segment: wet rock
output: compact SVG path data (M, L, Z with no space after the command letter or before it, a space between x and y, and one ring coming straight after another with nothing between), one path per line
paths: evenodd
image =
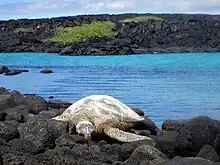
M152 143L152 141L148 140L140 140L142 141L137 141L129 143L126 143L122 144L120 153L119 154L119 155L121 159L122 160L124 161L129 158L129 157L132 153L138 146L145 145L155 146L157 144Z
M140 165L138 164L145 165L158 165L163 163L169 159L162 153L162 152L155 148L151 146L147 145L142 145L138 147L133 151L133 152L131 156L123 163L126 165Z
M4 110L4 111L6 114L5 120L14 120L20 123L26 122L28 118L28 115L29 107L28 107L25 105L19 105L21 106L17 106L13 108L9 108Z
M217 121L205 116L199 116L186 121L185 123L181 128L178 135L176 139L176 143L174 149L175 155L180 156L182 156L187 157L194 156L199 152L200 148L207 144L214 146L214 142L218 133L219 133L220 129L219 125L219 121Z
M56 97L52 96L49 96L49 99L54 99Z
M200 150L198 154L197 153L196 157L199 157L210 160L214 162L218 162L219 161L219 157L215 150L212 146L208 145L204 145Z
M32 141L35 146L41 149L51 148L55 146L55 140L62 134L66 133L67 131L67 123L43 119L33 119L31 120L30 120L26 123L21 124L19 128L19 131L22 139L26 139Z
M26 103L23 95L19 94L21 93L17 91L13 91L8 94L0 95L0 111L1 111L5 109L14 107L18 105L22 105Z
M65 101L57 100L49 100L47 103L47 105L48 107L57 109L62 108L67 108L73 104Z
M134 108L130 108L133 110L139 115L142 116L144 116L144 111L140 110L142 109Z
M45 69L43 70L39 73L48 74L53 73L53 71L49 69Z
M187 157L188 158L183 158L173 159L166 162L164 162L158 165L217 165L217 164L209 160L201 158Z
M181 126L184 124L176 120L165 120L162 125L162 130L169 131L178 131L181 127Z
M15 70L10 70L10 71L4 74L4 75L9 76L17 75L22 73L23 71L22 70L14 69Z
M34 145L31 141L24 139L15 139L11 141L8 144L13 152L14 151L25 153L36 154L41 152L41 150Z
M8 67L6 66L0 66L0 74L6 73L10 71Z
M3 140L7 141L7 142L11 140L19 137L19 133L18 132L17 127L14 127L16 126L10 123L5 123L0 121L0 136Z
M74 144L80 143L78 144L83 144L87 143L87 141L84 137L77 135L66 134L62 135L58 138L57 138L55 142L56 146L60 146L60 147L64 146L68 146L69 148L73 148L72 147L76 145Z
M30 108L29 112L34 114L38 114L40 112L44 110L45 110L49 109L47 108L47 104L45 99L39 96L27 96L25 97L28 107Z

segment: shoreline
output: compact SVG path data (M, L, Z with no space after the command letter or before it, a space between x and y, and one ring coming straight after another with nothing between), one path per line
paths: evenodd
M26 165L33 164L44 164L48 165L52 164L77 163L81 165L87 164L92 162L96 165L101 164L117 164L121 165L130 164L139 164L146 163L154 165L191 164L197 160L198 164L215 165L219 162L220 150L219 136L220 130L220 121L211 118L207 116L199 116L188 119L183 119L183 121L171 120L168 119L163 122L162 128L159 128L141 110L133 109L138 114L146 119L128 131L133 133L150 137L154 141L142 140L134 142L124 143L119 142L106 136L93 134L91 140L87 140L82 136L76 134L74 126L65 122L53 121L52 118L62 113L71 103L60 101L47 101L38 95L30 95L24 96L19 91L13 90L10 92L1 86L0 91L0 159L4 164L8 164L12 160L22 163Z
M98 15L93 15L70 17L62 17L47 19L24 19L16 20L0 21L0 52L4 53L11 52L28 52L55 53L65 56L88 56L93 55L97 56L114 55L148 54L175 53L220 52L220 29L220 15L190 14L123 14L109 15L102 14ZM87 24L89 25L93 22L98 22L102 21L111 21L116 26L112 30L118 34L111 36L98 37L96 36L87 38L73 43L63 44L48 40L56 34L58 27L74 29L76 27L80 28ZM141 22L137 22L133 21L129 22L123 22L123 20L130 19L134 19L139 17L144 16L151 19ZM68 38L62 38L64 41ZM162 20L158 20L159 17Z

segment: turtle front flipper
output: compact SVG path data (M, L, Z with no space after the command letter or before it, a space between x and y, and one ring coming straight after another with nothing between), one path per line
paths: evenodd
M110 137L110 138L115 139L122 142L131 142L136 141L143 140L147 139L152 141L152 142L154 141L150 138L146 136L137 135L132 133L126 132L123 131L117 128L111 127L107 127L104 129L104 133Z

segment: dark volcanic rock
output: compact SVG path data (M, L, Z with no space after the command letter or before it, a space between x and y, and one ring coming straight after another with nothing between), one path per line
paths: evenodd
M17 106L13 108L9 108L4 110L5 114L6 114L5 119L6 120L14 120L21 123L26 122L28 117L29 107L28 107L25 105L19 105L21 106Z
M63 122L54 121L50 120L38 119L34 119L30 120L26 123L20 125L19 130L20 134L22 139L26 139L32 141L36 147L40 148L41 149L50 148L55 146L55 139L57 138L64 133L68 132L67 131L67 123Z
M0 121L0 136L3 140L8 141L10 141L11 140L19 137L19 133L17 129L17 127L14 127L16 126L10 123L4 123Z
M14 69L15 70L10 70L10 71L4 74L4 75L9 76L21 74L23 71L22 70Z
M29 105L30 110L29 112L34 114L38 114L40 112L44 110L45 110L49 109L47 107L47 103L45 99L39 96L27 96L25 97L28 107Z
M162 152L155 148L151 146L147 145L141 145L134 150L132 154L129 158L129 159L124 162L125 165L140 165L138 164L145 165L158 165L165 162L165 161L169 159L162 153Z
M168 131L178 131L181 127L183 124L183 123L176 120L165 120L162 125L162 129Z
M218 162L219 161L219 157L215 150L212 146L208 145L206 145L202 147L199 152L196 156L197 157L199 157L210 160L214 162Z
M0 95L10 94L9 93L9 92L6 88L0 87Z
M157 148L170 158L173 158L175 156L174 153L174 148L176 140L176 138L178 134L177 132L171 131L165 131L167 132L163 132L163 134L159 136L155 137L154 138L154 139L156 143L156 148Z
M220 20L220 15L190 14L162 14L152 15L163 19L161 20L148 20L144 22L129 22L125 23L120 21L126 19L144 15L149 16L149 14L119 14L111 15L105 14L103 15L91 15L71 17L65 17L46 19L38 19L40 20L32 19L26 20L26 19L3 21L0 22L0 52L43 52L58 53L64 55L103 55L152 53L165 53L198 52L215 52L220 51L219 36L220 32L219 28ZM86 23L90 23L94 21L106 21L106 20L114 22L116 26L111 30L117 32L117 35L112 37L96 37L87 39L77 43L69 44L65 46L64 45L51 42L49 40L56 32L57 27L69 27L80 26ZM15 32L19 28L31 28L32 32Z
M148 140L142 140L140 141L133 142L129 143L126 143L122 144L121 150L119 155L120 155L121 160L125 160L129 158L129 157L135 149L139 146L144 145L148 145L155 146L155 144Z
M219 133L216 137L215 141L214 142L214 147L220 157L220 135Z
M206 159L200 158L186 157L188 158L183 158L173 159L168 161L164 163L164 162L158 165L217 165L217 164L211 161Z
M10 140L9 145L12 151L22 152L25 153L36 154L40 152L41 150L34 145L31 141L24 139L15 139L11 141Z
M144 115L145 120L140 122L141 123L137 123L137 124L138 125L133 128L136 129L149 130L152 135L156 135L157 133L157 129L158 129L155 124L152 120L145 116Z
M50 100L47 102L47 106L53 108L57 109L62 108L67 108L73 104L65 101L57 100Z
M194 156L199 152L200 148L206 144L208 144L212 146L214 146L214 142L218 133L219 133L220 129L219 121L217 121L205 116L200 116L193 118L185 122L184 126L182 126L177 137L175 147L174 146L175 155L182 156Z
M0 111L8 108L11 108L18 105L22 105L26 103L24 97L25 96L23 96L17 91L13 91L8 94L0 95Z
M53 73L53 71L49 69L45 69L43 70L39 73L48 74Z
M57 114L57 113L53 111L47 111L43 110L45 111L41 111L38 116L39 117L43 118L44 119L50 119L58 115Z
M10 71L7 66L0 66L0 74L6 73Z
M58 138L57 138L55 142L56 146L60 146L60 147L64 146L68 146L69 148L73 148L72 147L76 145L74 144L80 143L78 144L83 144L87 143L87 141L84 137L77 135L64 134L62 135Z

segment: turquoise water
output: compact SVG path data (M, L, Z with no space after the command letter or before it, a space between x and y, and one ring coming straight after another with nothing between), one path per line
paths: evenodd
M184 119L199 115L206 115L216 119L220 119L220 53L182 54L146 55L114 56L77 56L73 57L67 56L59 56L55 54L21 53L13 53L9 54L0 54L0 65L6 65L11 68L22 69L28 69L29 72L14 76L8 76L0 75L0 86L8 88L12 90L17 90L24 94L37 94L43 96L47 101L49 96L53 96L57 99L67 100L73 102L88 95L97 94L105 94L113 96L131 107L139 108L144 110L146 115L150 117L157 125L161 125L164 120L169 119ZM53 70L53 74L47 75L41 74L40 71L45 68L49 68Z

